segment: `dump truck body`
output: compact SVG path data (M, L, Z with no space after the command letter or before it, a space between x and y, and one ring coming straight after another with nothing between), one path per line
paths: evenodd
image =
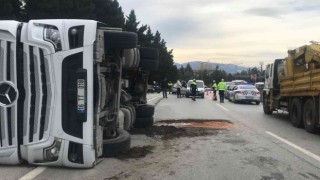
M297 127L302 127L303 125L308 132L316 132L320 124L319 115L320 75L320 45L314 42L310 45L303 46L294 50L288 50L288 56L284 59L277 59L271 64L267 65L265 80L265 87L263 93L263 106L265 114L272 114L272 112L280 109L288 112L293 125Z

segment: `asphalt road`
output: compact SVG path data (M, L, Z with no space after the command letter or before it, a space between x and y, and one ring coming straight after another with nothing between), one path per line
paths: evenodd
M17 179L25 176L30 172L36 174L35 179L161 179L215 179L219 180L230 179L258 179L269 180L274 179L278 180L287 179L313 179L320 180L320 135L309 134L303 129L296 128L291 125L286 113L279 112L272 115L264 115L261 105L247 104L221 103L211 100L210 96L194 101L188 98L177 98L173 95L168 95L168 99L162 99L161 94L148 94L148 104L156 104L155 119L158 123L164 120L191 120L198 121L205 119L214 121L227 120L232 123L232 128L225 130L216 130L210 135L162 139L157 136L132 135L132 147L142 147L147 145L153 148L142 158L129 158L125 159L109 158L105 159L94 168L84 170L48 167L44 168L29 166L0 166L1 179Z

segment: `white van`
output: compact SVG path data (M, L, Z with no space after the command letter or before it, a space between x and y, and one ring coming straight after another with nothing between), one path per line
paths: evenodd
M196 92L196 96L201 96L199 97L204 98L204 94L205 90L204 81L202 80L196 80L198 91ZM187 84L187 86L186 97L192 96L191 95L191 93L190 86L193 80L189 80Z

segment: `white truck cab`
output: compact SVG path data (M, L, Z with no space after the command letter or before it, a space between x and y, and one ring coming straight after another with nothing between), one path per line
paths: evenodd
M90 20L32 20L27 23L23 23L15 21L0 21L0 164L18 164L25 160L31 164L62 166L82 168L86 168L94 166L103 154L103 141L117 136L119 124L118 119L120 104L122 65L125 61L124 54L124 49L135 49L137 44L137 37L135 33L124 32L119 29L107 28L101 23Z

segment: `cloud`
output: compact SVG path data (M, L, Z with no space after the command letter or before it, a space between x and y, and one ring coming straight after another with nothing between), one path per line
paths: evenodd
M261 16L275 18L281 18L281 15L285 14L285 12L286 11L277 9L271 8L250 8L252 9L248 9L244 11L244 13L257 16Z
M282 58L286 56L288 47L298 47L307 43L311 40L320 41L319 29L318 25L320 21L320 0L306 0L302 1L292 0L278 0L268 1L258 0L254 1L250 0L149 0L118 0L123 9L125 14L129 14L130 10L134 8L138 20L143 24L149 25L153 31L159 30L161 36L167 43L168 49L174 49L174 58L175 62L184 62L195 59L206 61L218 62L221 61L230 63L235 62L251 65L257 64L261 61L270 62L277 58Z

